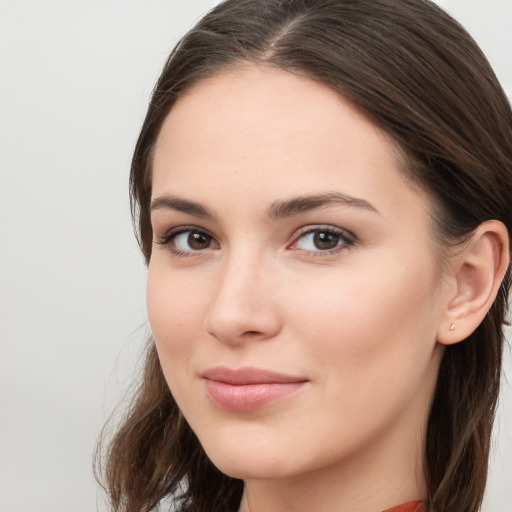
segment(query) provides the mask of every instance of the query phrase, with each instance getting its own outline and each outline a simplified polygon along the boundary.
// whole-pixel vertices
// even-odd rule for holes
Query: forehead
[[[253,146],[264,146],[269,151],[280,143],[288,142],[287,147],[293,144],[293,138],[301,142],[308,138],[317,145],[323,139],[326,146],[333,141],[342,149],[344,144],[353,144],[356,137],[361,140],[379,139],[391,158],[399,151],[392,138],[370,121],[363,112],[337,92],[326,85],[286,71],[264,65],[244,65],[231,69],[222,71],[194,85],[179,98],[164,122],[157,141],[157,154],[163,143],[167,146],[175,141],[173,149],[178,150],[184,139],[194,138],[196,143],[209,144],[223,150],[234,151],[237,147],[244,151]],[[359,129],[353,138],[346,132],[341,139],[339,129],[343,123]]]
[[[197,84],[178,100],[164,122],[155,147],[153,165],[153,195],[170,192],[180,195],[194,193],[194,199],[202,200],[216,194],[238,196],[246,194],[250,200],[271,201],[283,197],[333,189],[367,199],[399,204],[405,191],[416,204],[421,193],[414,191],[403,175],[399,150],[391,137],[372,122],[348,100],[327,86],[294,74],[265,66],[246,66],[222,72]]]

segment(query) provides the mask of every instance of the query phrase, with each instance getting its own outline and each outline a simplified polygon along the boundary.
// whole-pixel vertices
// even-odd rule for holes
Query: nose
[[[261,259],[234,254],[224,264],[219,280],[219,287],[211,303],[206,316],[206,329],[209,334],[223,343],[234,345],[251,340],[268,340],[277,335],[281,328],[281,319],[276,299],[275,274]]]

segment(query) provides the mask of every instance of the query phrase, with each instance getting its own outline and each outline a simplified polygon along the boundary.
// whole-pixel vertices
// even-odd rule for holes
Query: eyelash
[[[314,227],[310,226],[302,228],[287,247],[293,250],[301,250],[304,256],[309,257],[322,257],[334,255],[344,250],[350,249],[357,241],[356,237],[347,230],[329,225],[319,225]],[[155,243],[167,247],[173,256],[180,257],[192,257],[201,254],[203,250],[196,250],[184,251],[177,249],[173,244],[178,236],[185,233],[195,233],[209,238],[218,245],[214,237],[205,230],[196,226],[181,226],[172,229],[163,234]],[[320,250],[310,250],[293,248],[300,240],[313,233],[322,233],[339,237],[338,243],[333,249]]]
[[[168,248],[173,256],[180,257],[187,257],[194,256],[201,253],[201,250],[193,251],[195,250],[185,251],[177,249],[173,246],[176,238],[180,235],[186,233],[195,233],[209,237],[211,240],[215,240],[213,236],[203,229],[196,226],[180,226],[180,227],[171,229],[162,235],[156,242],[158,244]]]
[[[339,237],[337,245],[331,249],[321,250],[308,250],[302,249],[304,255],[308,257],[323,257],[337,254],[342,251],[350,249],[356,242],[356,237],[347,230],[328,225],[319,225],[313,227],[309,226],[302,229],[294,239],[294,241],[287,247],[291,247],[307,236],[315,233],[333,235]],[[294,250],[302,250],[300,249],[291,249]]]

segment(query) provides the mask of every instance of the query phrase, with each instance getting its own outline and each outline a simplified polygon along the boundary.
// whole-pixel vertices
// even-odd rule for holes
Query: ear
[[[450,282],[450,293],[441,323],[438,328],[437,337],[438,342],[445,345],[449,345],[462,341],[472,334],[481,323],[494,302],[502,281],[507,271],[510,259],[508,231],[502,222],[491,220],[483,223],[476,229],[474,234],[461,252],[454,256],[454,264],[451,268],[451,273],[448,277]]]

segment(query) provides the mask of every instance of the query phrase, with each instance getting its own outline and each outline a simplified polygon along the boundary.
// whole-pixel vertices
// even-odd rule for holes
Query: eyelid
[[[292,237],[292,242],[287,245],[286,249],[300,251],[306,255],[310,254],[316,256],[328,256],[348,249],[358,241],[355,235],[346,229],[328,224],[319,224],[317,225],[306,225],[296,230]],[[196,225],[180,225],[167,230],[152,243],[164,246],[175,256],[198,256],[203,255],[208,251],[220,249],[220,244],[214,235],[208,230]],[[331,249],[315,249],[311,250],[294,247],[299,241],[307,235],[322,231],[340,236],[340,243]],[[173,241],[180,235],[189,232],[196,232],[205,235],[210,238],[215,247],[207,247],[203,249],[199,249],[181,250],[174,246]]]
[[[301,227],[294,233],[292,242],[288,246],[289,249],[294,250],[299,250],[317,255],[327,255],[336,253],[349,248],[357,242],[357,239],[355,235],[346,229],[327,224],[320,225],[309,225]],[[317,232],[322,232],[322,231],[338,235],[343,242],[332,249],[321,250],[321,249],[314,250],[298,249],[293,247],[299,240],[307,235]]]
[[[166,231],[153,242],[168,248],[174,256],[195,256],[203,254],[208,250],[212,250],[211,246],[202,250],[193,250],[193,249],[185,251],[173,247],[172,243],[177,236],[189,232],[195,232],[203,234],[211,238],[217,247],[218,249],[219,243],[214,236],[206,229],[199,226],[191,225],[182,225],[170,229]]]
[[[343,234],[347,236],[347,238],[351,238],[356,239],[355,235],[350,231],[345,228],[325,223],[327,224],[308,224],[298,228],[295,232],[293,236],[299,236],[308,233],[321,230],[331,231]]]

